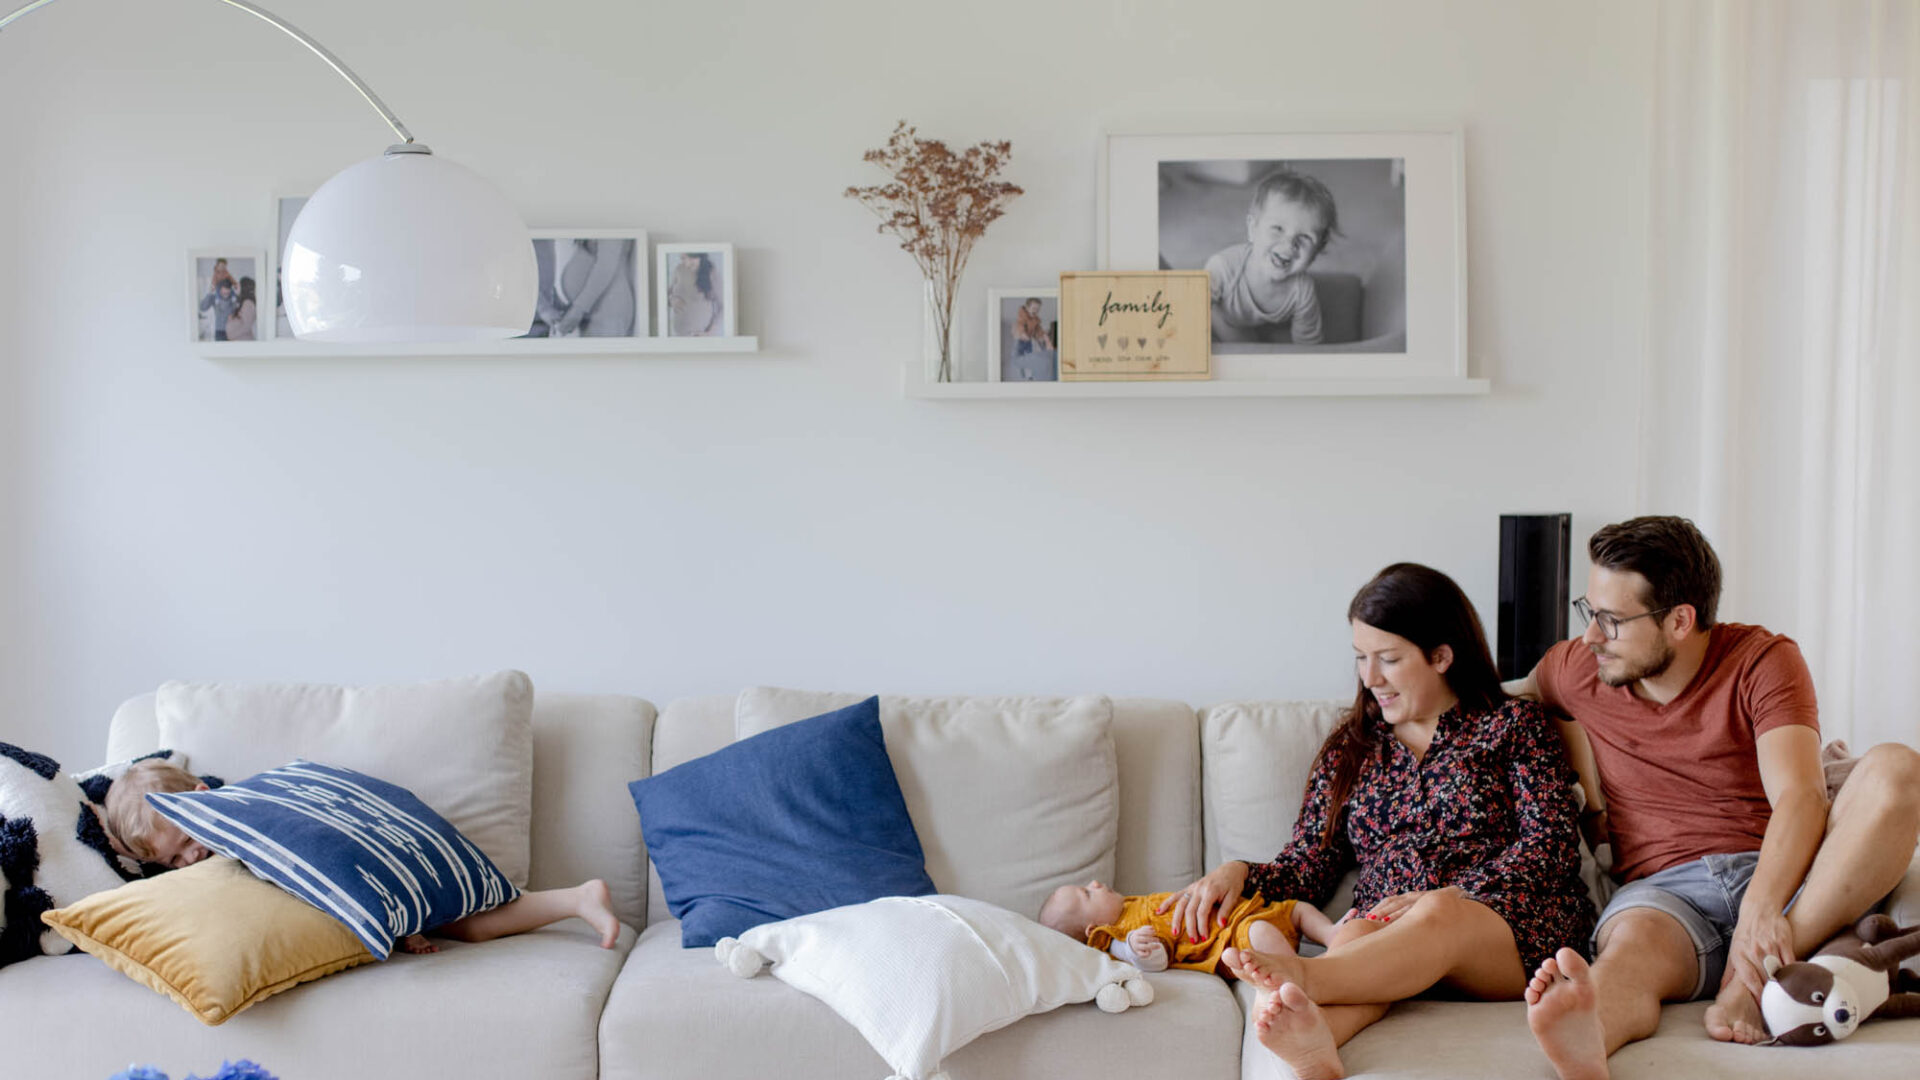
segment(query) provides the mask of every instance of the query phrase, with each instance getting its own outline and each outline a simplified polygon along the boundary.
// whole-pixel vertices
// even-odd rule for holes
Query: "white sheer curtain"
[[[1815,676],[1827,735],[1864,745],[1893,739],[1920,746],[1920,0],[1666,0],[1660,14],[1654,127],[1647,394],[1638,434],[1640,509],[1690,515],[1716,544],[1727,570],[1722,618],[1765,624],[1800,641]],[[1610,445],[1605,427],[1591,434],[1602,453]]]

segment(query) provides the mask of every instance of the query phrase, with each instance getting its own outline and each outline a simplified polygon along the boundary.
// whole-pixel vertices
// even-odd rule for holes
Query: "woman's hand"
[[[1222,864],[1200,879],[1162,903],[1156,913],[1171,911],[1175,942],[1205,940],[1216,927],[1224,925],[1227,916],[1239,902],[1249,871],[1248,864],[1237,859]]]
[[[1431,894],[1446,894],[1461,895],[1461,890],[1455,886],[1448,886],[1440,889],[1415,891],[1399,894],[1385,898],[1368,911],[1364,917],[1384,922],[1389,922],[1407,912],[1424,896]]]

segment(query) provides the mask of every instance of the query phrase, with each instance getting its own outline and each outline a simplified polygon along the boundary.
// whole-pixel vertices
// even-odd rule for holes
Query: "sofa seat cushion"
[[[251,1058],[281,1077],[350,1077],[354,1080],[417,1080],[424,1076],[540,1077],[544,1080],[594,1080],[597,1074],[596,1033],[600,1010],[634,936],[627,930],[613,950],[603,950],[585,923],[571,919],[535,932],[478,944],[439,942],[442,952],[425,956],[399,955],[385,963],[361,966],[271,997],[216,1028],[205,1027],[171,1001],[85,955],[36,958],[0,971],[0,1013],[11,1027],[34,1035],[10,1044],[4,1074],[41,1080],[101,1080],[137,1060],[178,1078],[226,1059]]]
[[[1361,1032],[1340,1051],[1350,1078],[1361,1080],[1539,1080],[1553,1073],[1528,1030],[1524,1004],[1418,1000],[1397,1004],[1384,1019]],[[1714,1042],[1704,1033],[1703,1018],[1709,1002],[1665,1006],[1656,1036],[1625,1047],[1610,1060],[1613,1080],[1668,1080],[1685,1077],[1724,1077],[1742,1080],[1802,1080],[1813,1075],[1863,1080],[1911,1080],[1916,1047],[1920,1045],[1920,1020],[1868,1022],[1843,1043],[1817,1049],[1759,1048]],[[1293,1075],[1260,1047],[1246,1025],[1243,1080],[1292,1080]],[[1234,985],[1243,1007],[1251,1007],[1255,994],[1249,986]]]
[[[710,950],[682,950],[677,926],[669,921],[650,926],[639,940],[608,1001],[601,1025],[601,1076],[607,1080],[709,1080],[714,1077],[778,1076],[786,1080],[880,1080],[890,1069],[860,1034],[820,1001],[773,978],[739,979],[718,963]],[[1200,1080],[1227,1080],[1238,1075],[1240,1013],[1222,979],[1188,971],[1150,975],[1156,996],[1152,1006],[1111,1016],[1089,1003],[1063,1007],[988,1033],[947,1057],[944,1067],[953,1080],[1043,1080],[1079,1076],[1175,1076]]]

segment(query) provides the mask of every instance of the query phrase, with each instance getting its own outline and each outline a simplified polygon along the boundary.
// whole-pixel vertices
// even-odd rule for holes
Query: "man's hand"
[[[1143,926],[1130,932],[1126,940],[1136,959],[1136,965],[1144,972],[1157,972],[1166,970],[1170,962],[1167,946],[1150,926]]]
[[[1723,987],[1737,978],[1758,1002],[1768,978],[1765,962],[1766,956],[1773,956],[1782,964],[1794,962],[1797,958],[1793,944],[1792,933],[1786,916],[1782,913],[1754,914],[1742,912],[1730,941],[1728,964],[1722,982]]]

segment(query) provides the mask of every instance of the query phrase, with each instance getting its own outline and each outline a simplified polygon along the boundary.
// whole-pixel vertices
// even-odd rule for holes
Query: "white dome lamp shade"
[[[525,335],[532,321],[537,287],[536,266],[529,231],[505,196],[473,172],[411,143],[393,147],[382,156],[352,165],[325,183],[310,197],[292,226],[282,260],[282,291],[291,326],[298,339],[335,343],[477,341]]]
[[[468,169],[433,156],[357,75],[324,47],[284,19],[246,0],[219,1],[263,20],[299,42],[335,70],[370,104],[402,141],[380,157],[351,166],[324,184],[308,201],[291,229],[282,260],[281,292],[297,338],[340,343],[475,341],[524,335],[531,326],[537,285],[535,260],[527,227],[503,195]],[[0,18],[1,29],[55,0],[32,0]]]

